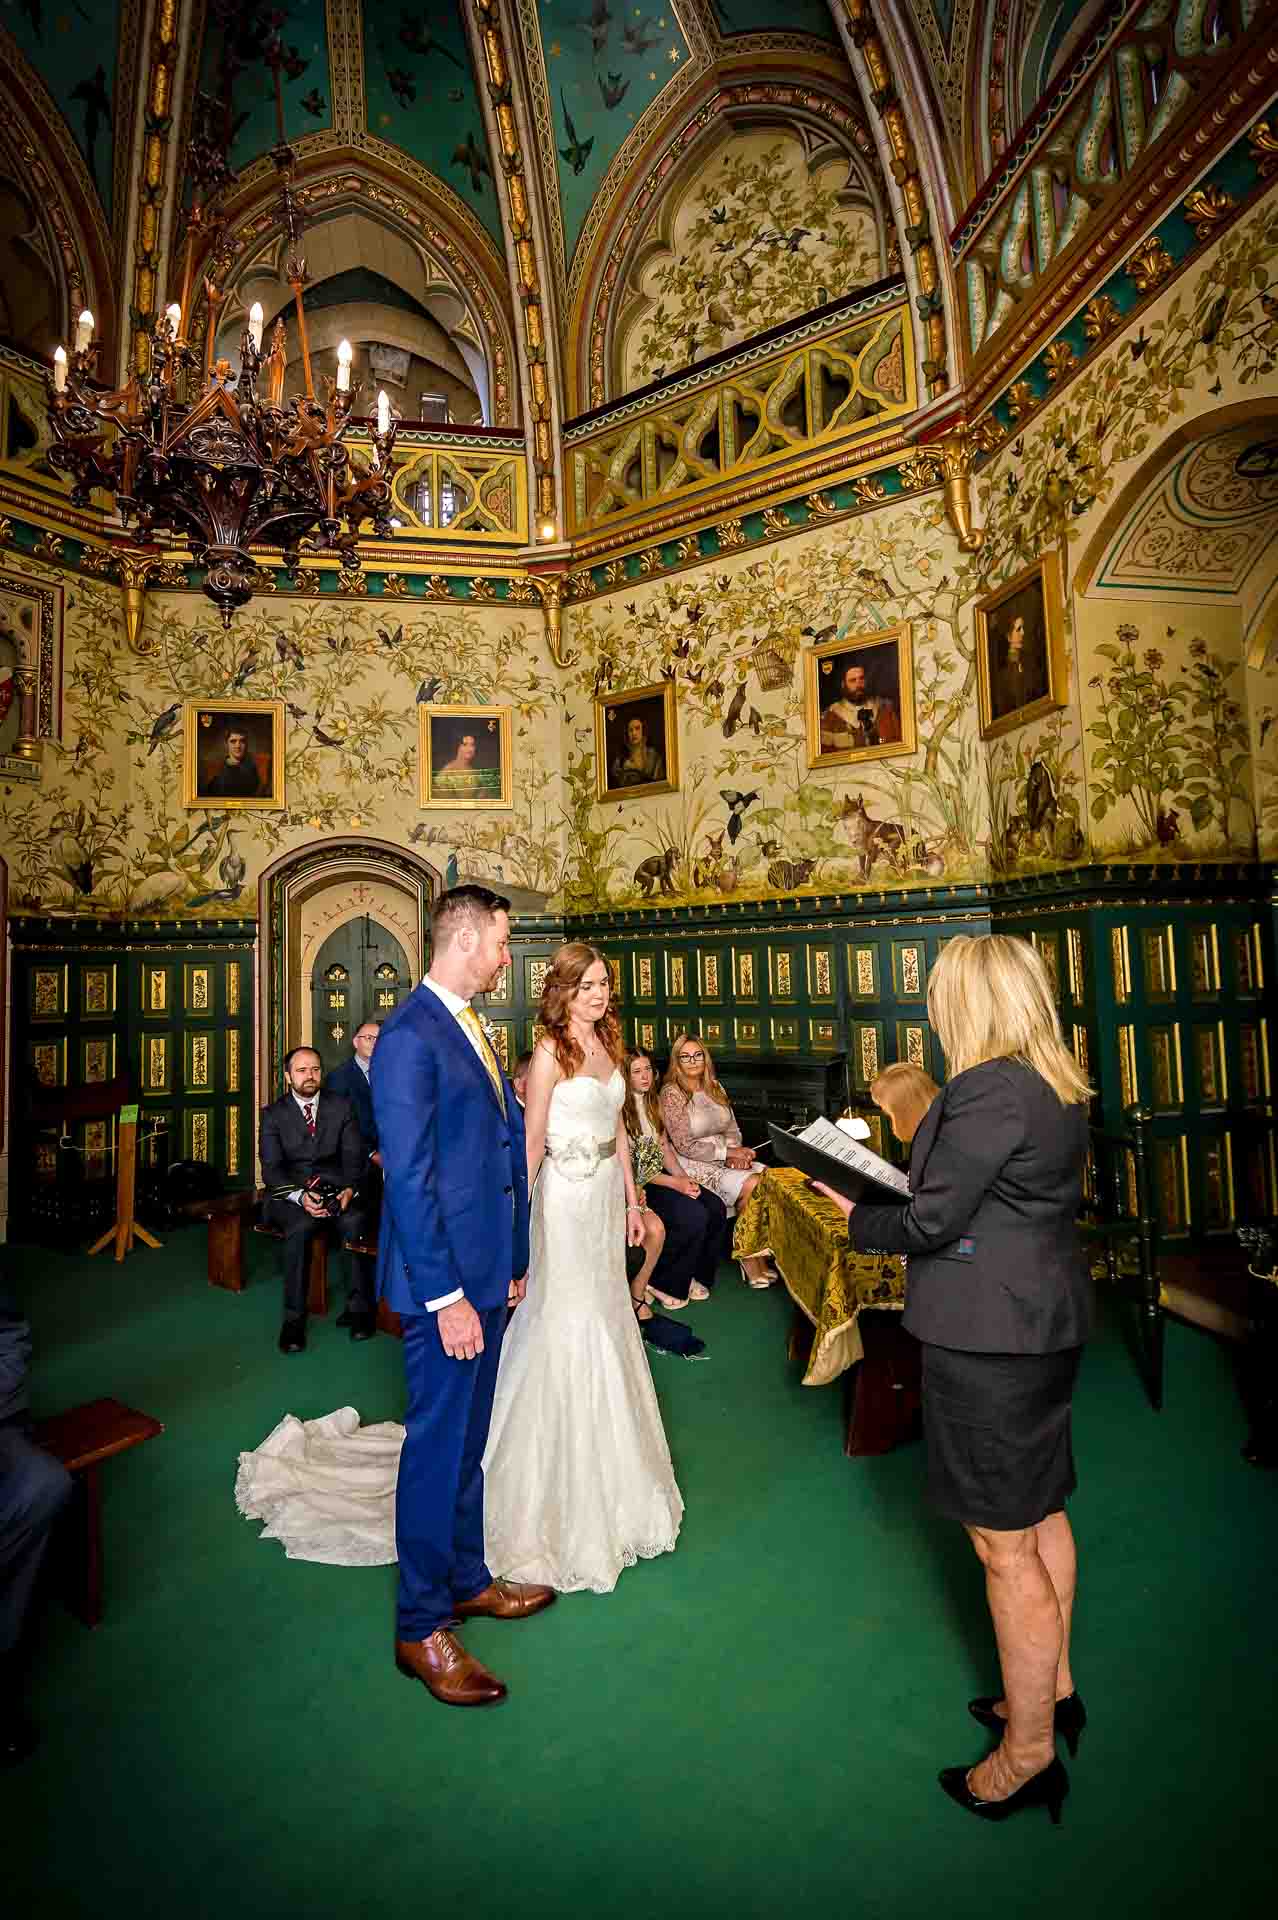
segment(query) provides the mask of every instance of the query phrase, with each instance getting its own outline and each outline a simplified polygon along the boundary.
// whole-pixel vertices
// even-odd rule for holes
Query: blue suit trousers
[[[473,1360],[451,1358],[444,1352],[434,1314],[416,1314],[403,1317],[403,1343],[408,1395],[405,1439],[399,1467],[396,1503],[396,1533],[399,1574],[397,1638],[408,1641],[422,1640],[454,1616],[455,1603],[472,1598],[492,1580],[485,1561],[482,1458],[488,1435],[500,1350],[508,1312],[506,1302],[479,1313],[485,1350]]]

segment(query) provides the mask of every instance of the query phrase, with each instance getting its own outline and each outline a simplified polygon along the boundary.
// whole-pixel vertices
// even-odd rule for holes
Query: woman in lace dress
[[[731,1215],[741,1212],[765,1170],[756,1165],[753,1150],[745,1146],[727,1094],[715,1075],[712,1057],[700,1038],[685,1032],[676,1036],[660,1098],[660,1114],[680,1164],[699,1184],[720,1197]],[[750,1287],[767,1288],[777,1279],[777,1273],[765,1253],[742,1258],[742,1272]]]
[[[558,951],[540,1004],[542,1032],[528,1077],[525,1114],[531,1206],[531,1253],[527,1292],[505,1335],[484,1464],[486,1557],[495,1574],[571,1590],[611,1591],[624,1567],[674,1548],[683,1511],[625,1272],[625,1248],[643,1239],[623,1112],[626,1089],[619,1022],[611,1007],[608,963],[593,947],[573,941]]]

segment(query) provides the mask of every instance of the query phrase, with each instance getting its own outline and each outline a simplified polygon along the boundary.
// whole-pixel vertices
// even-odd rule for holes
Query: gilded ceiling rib
[[[473,0],[473,22],[478,37],[488,100],[487,118],[491,121],[505,194],[504,214],[515,297],[523,316],[526,426],[533,477],[536,522],[552,524],[557,536],[563,529],[562,505],[558,498],[557,449],[558,409],[552,387],[550,355],[553,320],[548,310],[542,252],[538,242],[514,102],[511,65],[498,0]]]
[[[171,133],[176,113],[175,86],[183,25],[189,33],[190,21],[184,22],[180,0],[157,0],[148,55],[143,101],[144,118],[133,236],[133,266],[129,305],[132,326],[126,374],[144,373],[150,364],[150,324],[167,289],[160,284],[166,227],[165,204],[174,188]]]
[[[906,268],[925,345],[921,368],[924,385],[931,398],[940,398],[951,384],[951,344],[948,338],[945,283],[938,252],[943,237],[935,235],[916,148],[886,48],[878,28],[871,0],[840,0],[846,18],[838,23],[850,43],[849,57],[866,84],[870,103],[882,126],[890,156],[890,171],[899,193],[904,220],[903,243]]]

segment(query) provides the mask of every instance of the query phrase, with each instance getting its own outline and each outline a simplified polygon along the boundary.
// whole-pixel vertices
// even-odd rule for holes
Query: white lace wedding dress
[[[674,1549],[683,1512],[641,1334],[633,1312],[625,1271],[625,1204],[622,1171],[613,1149],[625,1084],[619,1072],[606,1084],[583,1074],[558,1084],[551,1095],[546,1154],[532,1197],[530,1266],[526,1301],[516,1310],[504,1338],[484,1468],[486,1558],[495,1576],[550,1584],[560,1591],[611,1591],[624,1567]]]

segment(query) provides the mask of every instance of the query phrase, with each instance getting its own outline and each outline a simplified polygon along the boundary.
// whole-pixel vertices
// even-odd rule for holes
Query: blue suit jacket
[[[378,1137],[370,1081],[353,1055],[348,1061],[328,1075],[324,1085],[325,1090],[348,1100],[353,1107],[366,1153],[370,1154],[378,1148]]]
[[[372,1060],[372,1093],[385,1182],[378,1262],[378,1291],[395,1312],[420,1315],[427,1301],[461,1289],[472,1306],[481,1312],[504,1303],[512,1277],[522,1277],[528,1266],[528,1192],[523,1114],[505,1076],[500,1104],[492,1082],[458,1020],[429,989],[421,985],[385,1021]]]

